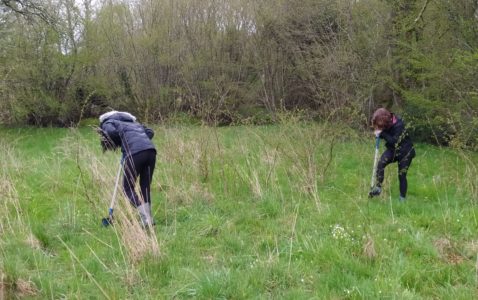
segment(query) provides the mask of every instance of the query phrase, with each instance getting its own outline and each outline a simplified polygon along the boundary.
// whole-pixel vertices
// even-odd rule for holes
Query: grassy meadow
[[[121,194],[115,210],[115,225],[107,228],[101,227],[101,220],[107,213],[120,157],[119,153],[102,153],[97,136],[91,128],[67,129],[0,129],[0,299],[172,299],[470,299],[478,297],[478,154],[418,144],[416,157],[409,171],[409,194],[405,203],[399,203],[397,164],[387,167],[383,195],[373,199],[367,198],[373,165],[374,141],[372,134],[326,125],[285,122],[281,125],[256,127],[243,126],[219,128],[194,126],[156,127],[154,141],[158,150],[158,159],[153,181],[153,208],[156,225],[152,231],[145,231],[139,225],[135,213]]]

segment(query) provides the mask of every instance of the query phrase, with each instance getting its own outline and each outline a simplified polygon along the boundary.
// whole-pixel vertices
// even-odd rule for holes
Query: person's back
[[[151,149],[155,150],[155,147],[151,141],[154,135],[153,131],[136,122],[130,121],[118,120],[114,118],[109,118],[102,123],[101,127],[106,134],[114,141],[116,145],[121,147],[124,156],[133,155],[142,151]]]

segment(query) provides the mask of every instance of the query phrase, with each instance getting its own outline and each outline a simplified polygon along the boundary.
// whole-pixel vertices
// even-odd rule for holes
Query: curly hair
[[[390,128],[392,125],[392,115],[387,109],[383,108],[378,108],[374,113],[372,119],[372,126],[375,128],[383,130],[386,129]]]

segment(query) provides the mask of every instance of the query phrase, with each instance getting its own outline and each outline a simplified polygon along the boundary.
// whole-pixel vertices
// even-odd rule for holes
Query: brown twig
[[[414,24],[416,24],[421,18],[422,20],[423,14],[425,11],[430,1],[431,0],[426,0],[419,14],[415,20],[414,19]]]

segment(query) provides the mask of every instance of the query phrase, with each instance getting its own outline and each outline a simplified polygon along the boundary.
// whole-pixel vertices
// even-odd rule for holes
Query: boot
[[[375,185],[377,186],[373,187],[369,193],[369,196],[370,198],[375,196],[379,196],[381,193],[381,186]]]
[[[149,218],[150,221],[152,226],[155,226],[156,225],[154,220],[153,217],[152,212],[151,203],[145,203],[146,206],[147,204],[147,210]]]
[[[149,227],[155,225],[152,219],[151,212],[151,207],[150,203],[143,203],[137,207],[143,227]]]

